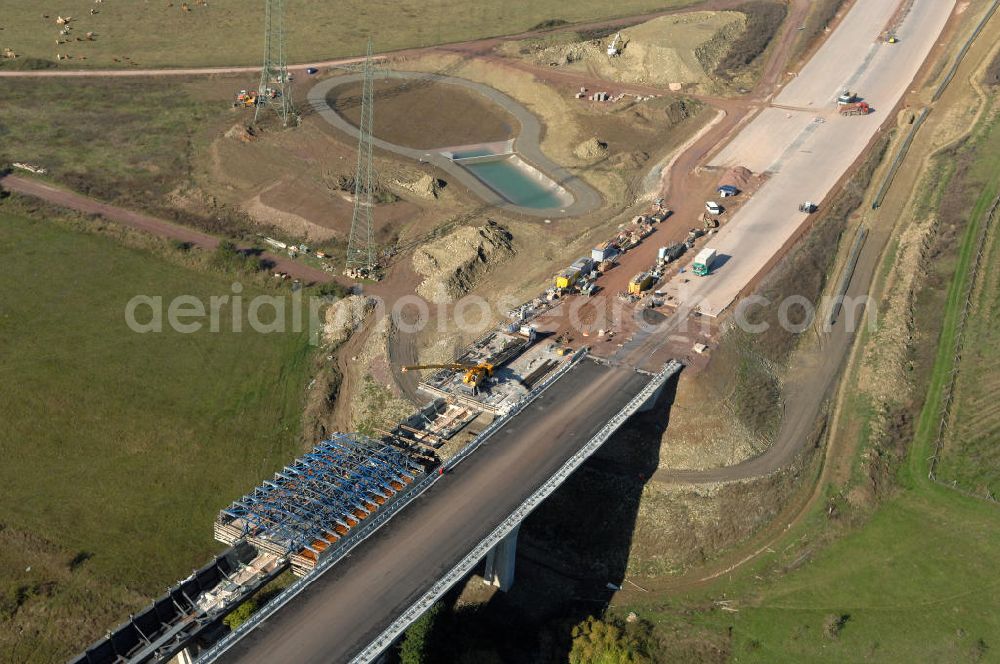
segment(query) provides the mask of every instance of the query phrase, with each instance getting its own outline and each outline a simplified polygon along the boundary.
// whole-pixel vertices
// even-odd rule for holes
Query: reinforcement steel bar
[[[414,482],[421,467],[400,450],[383,441],[378,441],[359,435],[337,433],[325,441],[221,512],[224,525],[227,518],[242,520],[244,533],[255,538],[279,544],[289,553],[302,548],[309,548],[314,541],[340,536],[333,529],[338,525],[349,528],[350,524],[369,517],[378,507],[398,492],[397,488]]]

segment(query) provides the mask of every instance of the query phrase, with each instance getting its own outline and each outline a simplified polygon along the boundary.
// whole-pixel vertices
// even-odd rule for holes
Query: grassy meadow
[[[0,47],[10,48],[22,57],[0,63],[5,68],[30,68],[56,65],[57,54],[71,56],[57,65],[72,68],[98,67],[149,68],[217,65],[259,65],[263,49],[264,2],[240,0],[189,0],[185,2],[143,2],[108,0],[97,8],[91,0],[63,0],[59,3],[49,1],[9,3],[4,6]],[[287,0],[285,21],[288,61],[298,63],[362,54],[368,39],[373,39],[377,51],[387,51],[524,32],[546,22],[590,22],[694,5],[696,0],[622,0],[616,3],[586,0],[569,3],[540,0],[469,2],[462,0],[407,0],[403,2],[369,2],[357,0],[336,3]],[[55,21],[59,15],[72,17],[70,35],[61,36]],[[92,42],[85,34],[94,33]],[[69,41],[57,45],[56,39]]]
[[[212,540],[212,520],[219,509],[248,490],[301,449],[300,423],[311,352],[305,334],[233,333],[229,307],[222,307],[220,333],[204,330],[193,334],[132,332],[125,323],[125,304],[136,295],[163,296],[165,309],[173,295],[190,294],[207,302],[209,296],[232,294],[232,278],[187,269],[162,260],[148,251],[125,248],[113,238],[75,232],[56,224],[14,216],[0,207],[0,254],[5,276],[0,289],[0,493],[0,661],[61,661],[205,561],[221,547]],[[241,294],[248,299],[259,292],[249,284]]]

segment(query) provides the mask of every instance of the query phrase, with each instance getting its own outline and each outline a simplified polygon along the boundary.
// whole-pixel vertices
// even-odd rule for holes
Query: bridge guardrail
[[[353,536],[328,549],[326,555],[322,556],[314,569],[291,584],[236,629],[197,657],[198,664],[210,664],[280,609],[326,571],[341,560],[359,544],[368,538],[397,513],[434,484],[442,476],[437,473],[429,473],[406,489],[402,495],[361,526]],[[531,391],[507,414],[494,420],[460,451],[441,466],[445,470],[451,470],[470,455],[512,418],[520,412],[587,355],[587,348],[576,351],[573,358]]]
[[[670,360],[629,403],[605,424],[595,435],[520,506],[455,566],[450,570],[369,645],[351,660],[351,664],[368,664],[376,659],[387,648],[415,621],[455,584],[469,572],[484,556],[516,527],[532,511],[552,493],[630,417],[665,384],[668,379],[679,371],[683,365],[675,360]]]

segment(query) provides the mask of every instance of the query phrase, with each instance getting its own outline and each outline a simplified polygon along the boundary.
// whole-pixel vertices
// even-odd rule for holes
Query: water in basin
[[[534,209],[565,208],[570,202],[568,193],[553,181],[525,163],[516,155],[507,155],[496,159],[482,160],[476,159],[460,164],[480,180],[507,200],[515,205]],[[486,156],[482,155],[463,154],[463,158]]]

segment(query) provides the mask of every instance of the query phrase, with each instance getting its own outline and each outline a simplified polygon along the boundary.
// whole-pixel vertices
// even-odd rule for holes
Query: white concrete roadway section
[[[701,278],[686,273],[674,278],[667,288],[680,302],[713,317],[721,314],[808,218],[796,209],[802,201],[821,202],[868,144],[893,107],[906,92],[953,11],[956,0],[916,0],[897,31],[899,44],[881,44],[878,38],[900,4],[900,0],[859,0],[824,46],[774,101],[786,108],[770,108],[761,113],[710,164],[722,167],[743,165],[756,172],[771,172],[770,178],[751,199],[708,244],[720,254],[712,276]],[[834,99],[844,87],[857,91],[875,109],[870,116],[839,117]]]

